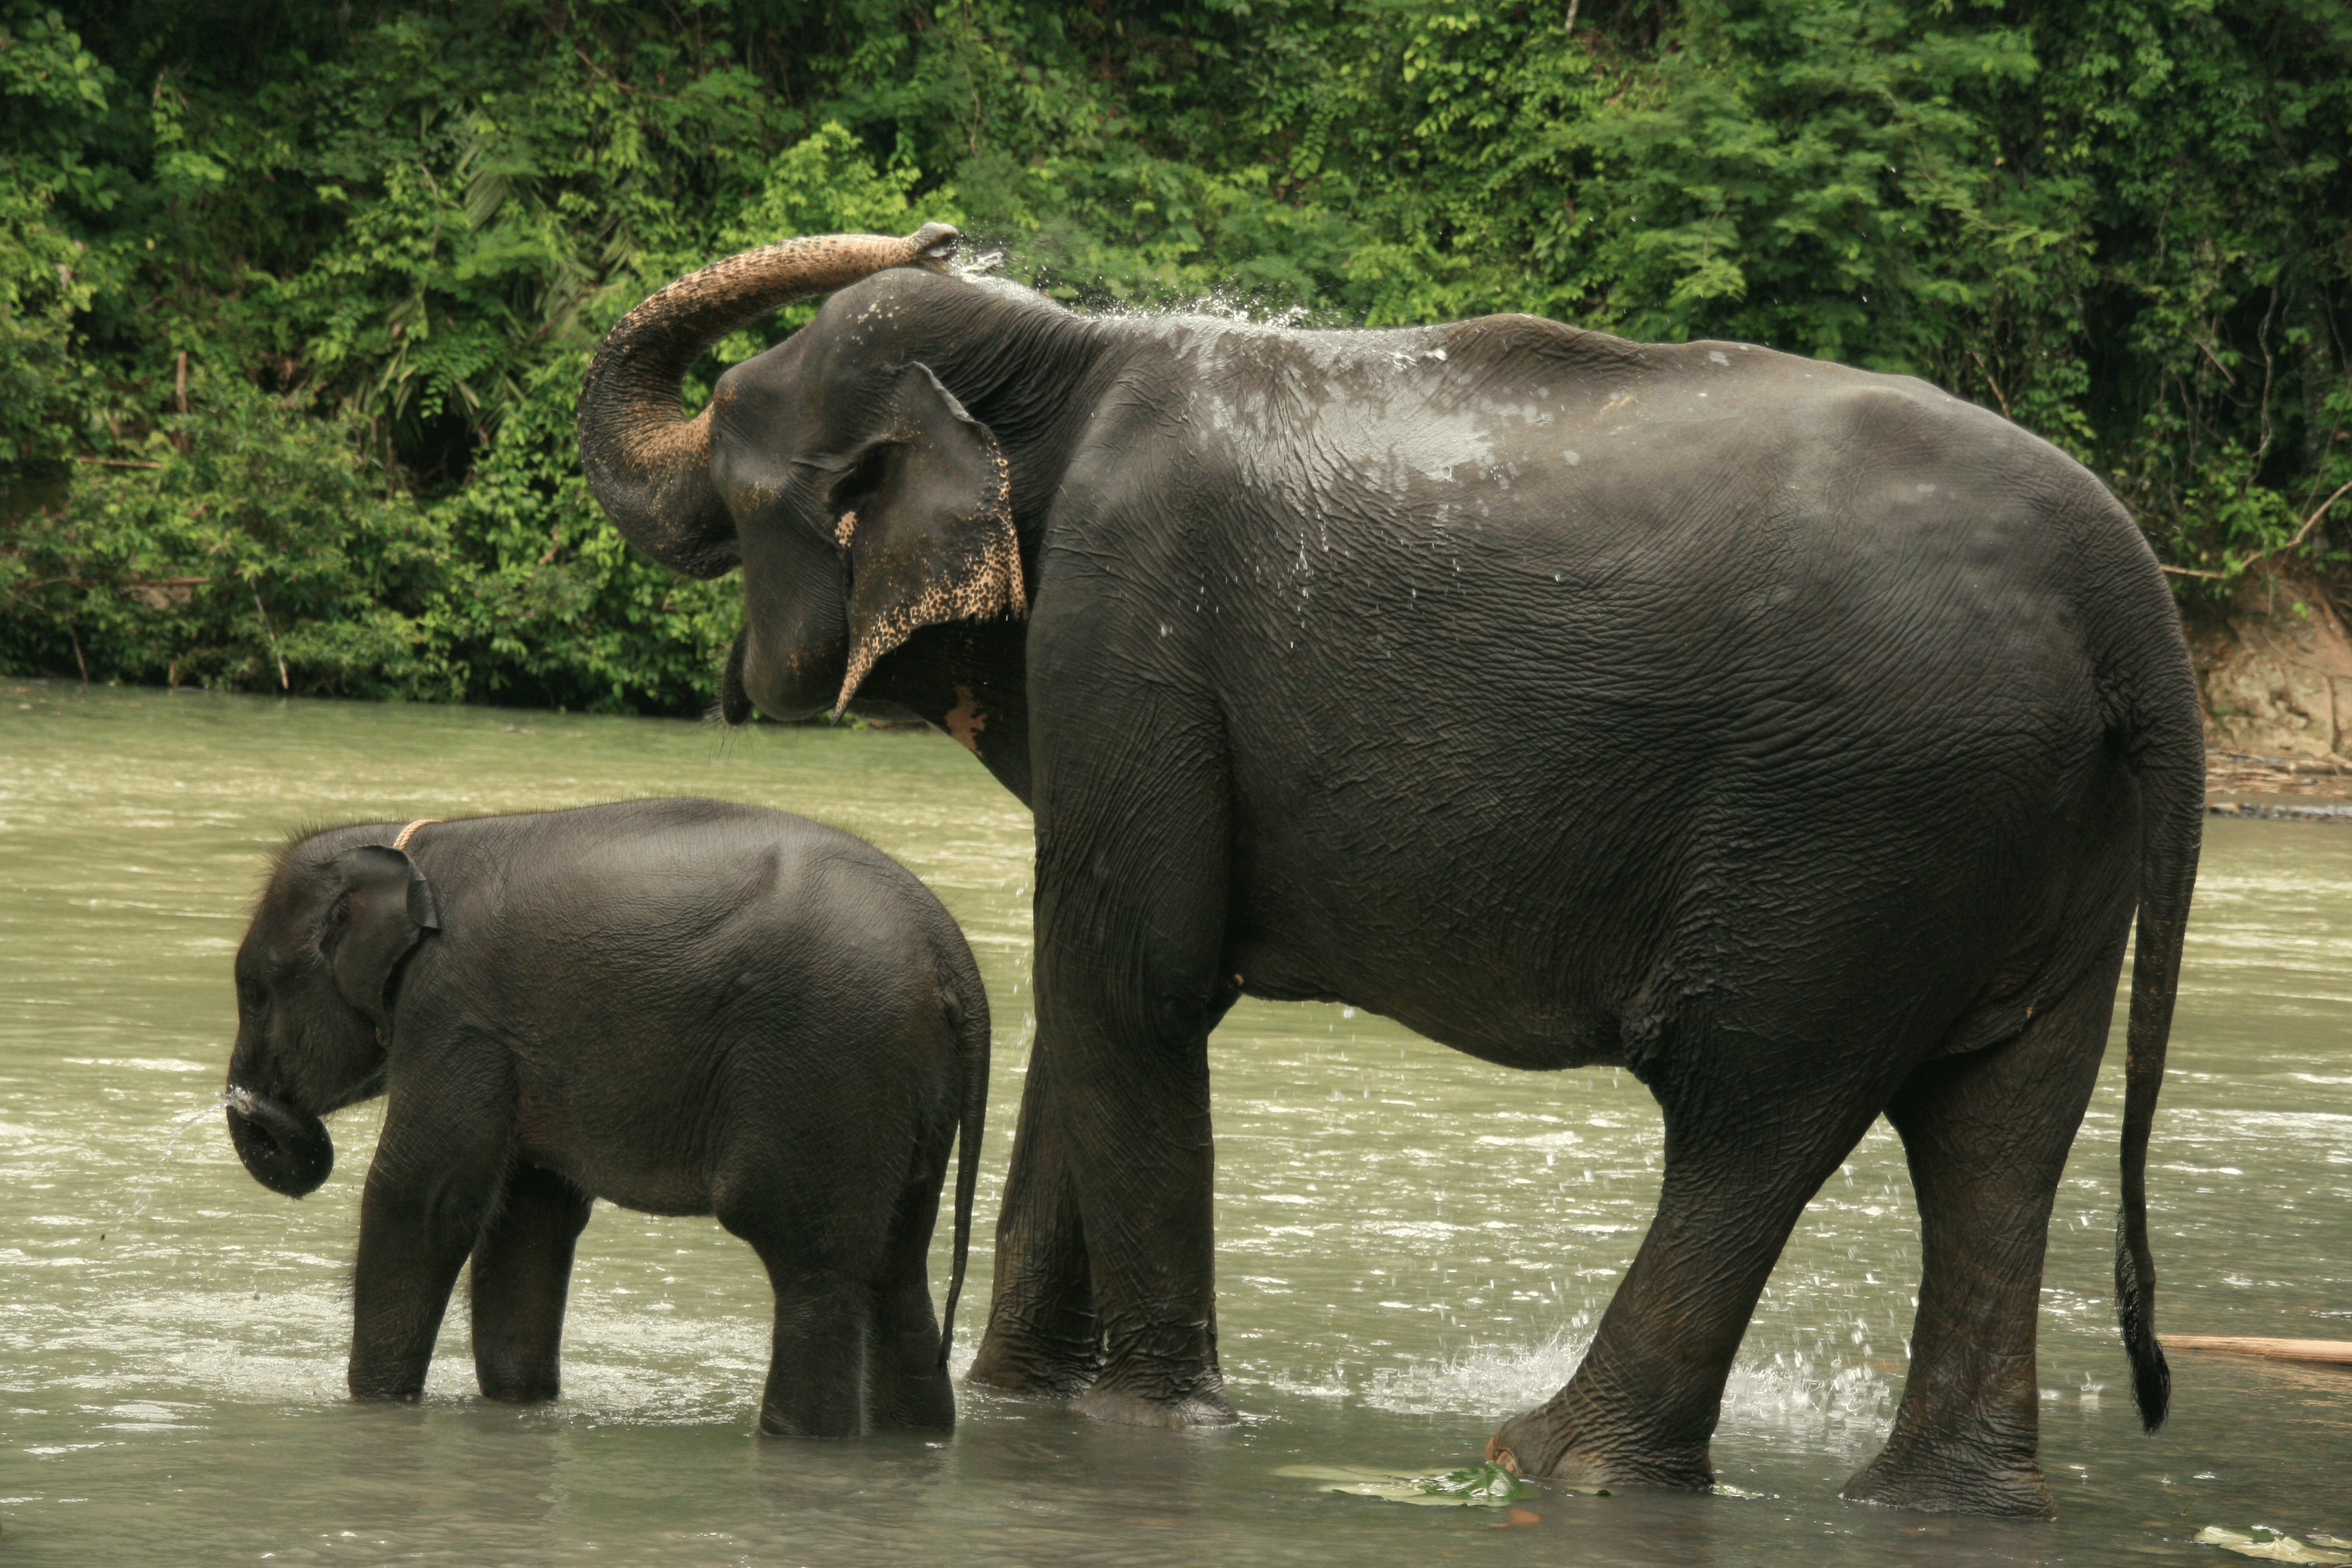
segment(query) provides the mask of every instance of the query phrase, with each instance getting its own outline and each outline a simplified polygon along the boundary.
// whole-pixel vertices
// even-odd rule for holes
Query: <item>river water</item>
[[[0,1556],[8,1563],[2136,1563],[2240,1561],[2189,1539],[2207,1524],[2352,1535],[2352,1374],[2177,1353],[2174,1422],[2140,1436],[2109,1306],[2120,1037],[2058,1203],[2042,1320],[2043,1458],[2063,1513],[2053,1525],[1931,1519],[1839,1503],[1834,1490],[1881,1439],[1900,1387],[1918,1247],[1898,1144],[1882,1125],[1811,1205],[1750,1331],[1716,1444],[1718,1495],[1548,1496],[1503,1510],[1416,1508],[1319,1491],[1302,1464],[1429,1473],[1474,1460],[1495,1425],[1561,1383],[1644,1226],[1658,1186],[1657,1116],[1639,1086],[1608,1070],[1532,1076],[1485,1066],[1344,1008],[1242,1003],[1214,1037],[1222,1340],[1242,1427],[1195,1435],[1118,1430],[965,1389],[953,1437],[798,1445],[751,1436],[770,1302],[756,1259],[709,1220],[649,1218],[601,1205],[580,1246],[560,1404],[520,1411],[475,1397],[460,1293],[421,1405],[354,1407],[341,1390],[357,1201],[380,1108],[339,1116],[337,1173],[312,1199],[288,1203],[242,1173],[213,1106],[234,1025],[229,963],[267,856],[291,828],[695,792],[791,808],[860,833],[921,874],[962,921],[987,973],[998,1035],[982,1231],[992,1224],[1029,1033],[1029,819],[957,746],[935,735],[767,728],[725,735],[694,723],[0,683]],[[2352,830],[2231,821],[2211,826],[2151,1174],[2163,1325],[2171,1331],[2352,1338]],[[990,1287],[982,1245],[957,1348],[967,1362]]]

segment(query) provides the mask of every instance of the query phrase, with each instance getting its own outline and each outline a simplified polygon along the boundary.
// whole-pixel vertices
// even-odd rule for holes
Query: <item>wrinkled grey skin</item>
[[[1924,1268],[1910,1373],[1891,1438],[1846,1495],[1921,1509],[2035,1515],[2052,1508],[2036,1460],[2035,1316],[2049,1209],[2099,1063],[2126,939],[2138,911],[2116,1283],[2143,1417],[2164,1414],[2142,1179],[2201,825],[2202,726],[2172,599],[2139,531],[2090,473],[2018,427],[1925,384],[1727,342],[1648,346],[1521,316],[1393,331],[1296,331],[1204,317],[1093,319],[1004,283],[940,275],[938,226],[902,240],[820,241],[828,272],[782,246],[664,289],[614,330],[583,390],[582,450],[601,500],[630,538],[682,571],[742,570],[748,623],[725,675],[725,710],[795,718],[834,708],[917,714],[954,732],[1035,814],[1037,1032],[999,1230],[995,1297],[974,1380],[1068,1398],[1097,1417],[1162,1426],[1231,1420],[1215,1354],[1207,1034],[1237,994],[1348,1001],[1490,1061],[1533,1069],[1622,1064],[1662,1106],[1666,1150],[1659,1214],[1574,1379],[1545,1406],[1506,1423],[1489,1452],[1528,1476],[1703,1487],[1725,1377],[1773,1262],[1807,1200],[1882,1112],[1905,1138],[1922,1213]],[[709,336],[815,279],[835,291],[810,326],[726,374],[693,426],[644,366],[688,363]],[[1006,530],[1018,545],[1018,595],[987,575]]]
[[[651,1214],[711,1214],[760,1254],[778,1307],[760,1428],[772,1434],[847,1437],[876,1427],[950,1427],[955,1411],[925,1267],[950,1146],[961,1137],[948,1321],[961,1284],[986,1089],[989,1012],[976,969],[955,922],[912,875],[863,841],[783,812],[679,798],[432,824],[396,850],[397,822],[329,828],[292,843],[276,865],[236,963],[240,1026],[229,1069],[229,1130],[256,1179],[296,1197],[318,1186],[332,1162],[322,1115],[381,1093],[391,1100],[362,1201],[349,1386],[362,1399],[418,1398],[454,1278],[469,1258],[473,1346],[481,1393],[499,1401],[553,1399],[572,1248],[595,1197]]]

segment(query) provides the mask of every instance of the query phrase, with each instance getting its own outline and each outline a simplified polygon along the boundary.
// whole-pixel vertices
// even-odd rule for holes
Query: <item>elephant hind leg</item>
[[[2049,1219],[2067,1155],[2094,1087],[2109,1025],[2122,952],[2120,942],[2068,992],[2011,1039],[1965,1057],[1937,1058],[1916,1068],[1890,1102],[1886,1114],[1904,1140],[1922,1225],[1923,1276],[1904,1394],[1886,1447],[1843,1489],[1847,1499],[1937,1511],[2046,1518],[2056,1510],[2038,1464],[2037,1316]]]
[[[1705,1489],[1713,1483],[1709,1447],[1728,1373],[1766,1280],[1806,1204],[1874,1121],[1882,1095],[1855,1094],[1850,1087],[1776,1082],[1762,1071],[1699,1104],[1681,1105],[1663,1094],[1667,1149],[1658,1211],[1642,1246],[1606,1311],[1589,1352],[1569,1384],[1547,1404],[1506,1424],[1488,1444],[1488,1457],[1525,1476],[1575,1483]],[[1711,1043],[1717,1059],[1775,1060],[1757,1041]]]
[[[865,1394],[869,1353],[870,1312],[866,1281],[821,1266],[794,1248],[745,1235],[766,1266],[774,1297],[771,1363],[763,1388],[757,1429],[764,1436],[844,1438],[860,1436],[867,1430]]]
[[[882,1246],[883,1215],[835,1212],[821,1202],[799,1204],[790,1196],[807,1185],[754,1172],[719,1183],[715,1208],[720,1225],[752,1247],[767,1270],[774,1297],[772,1355],[761,1406],[758,1429],[765,1436],[845,1438],[862,1436],[867,1427],[865,1396],[872,1326],[870,1291]],[[852,1178],[817,1185],[825,1195],[865,1189]]]
[[[561,1340],[576,1240],[589,1219],[593,1198],[554,1172],[518,1163],[509,1173],[498,1210],[478,1238],[471,1255],[470,1286],[472,1343],[479,1389],[487,1399],[518,1403],[551,1400],[558,1397]]]
[[[873,1428],[948,1429],[955,1424],[954,1394],[941,1358],[941,1329],[935,1313],[928,1277],[929,1252],[940,1196],[936,1180],[919,1180],[908,1188],[892,1220],[888,1251],[869,1297],[870,1323],[866,1390],[868,1426]]]

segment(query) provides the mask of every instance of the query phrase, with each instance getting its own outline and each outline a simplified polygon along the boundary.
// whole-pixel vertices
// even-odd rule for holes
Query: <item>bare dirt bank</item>
[[[2285,575],[2249,577],[2228,613],[2192,618],[2187,631],[2205,717],[2208,754],[2208,805],[2214,814],[2352,821],[2352,632],[2322,595]]]

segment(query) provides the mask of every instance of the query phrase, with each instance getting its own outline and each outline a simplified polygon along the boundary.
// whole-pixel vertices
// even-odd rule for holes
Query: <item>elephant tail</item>
[[[957,1034],[960,1068],[957,1169],[953,1215],[951,1274],[942,1314],[939,1366],[947,1367],[952,1341],[954,1313],[965,1278],[988,1095],[991,1047],[990,1014],[976,973],[968,956],[963,963],[968,977],[948,988],[950,1023]]]
[[[2135,1400],[2146,1431],[2154,1431],[2167,1417],[2171,1375],[2154,1328],[2155,1270],[2148,1237],[2145,1170],[2154,1115],[2162,1082],[2188,914],[2196,878],[2205,799],[2203,734],[2191,685],[2186,711],[2140,741],[2134,762],[2142,794],[2142,846],[2134,966],[2126,1030],[2125,1103],[2121,1143],[2121,1194],[2115,1267],[2118,1322],[2133,1371]]]

